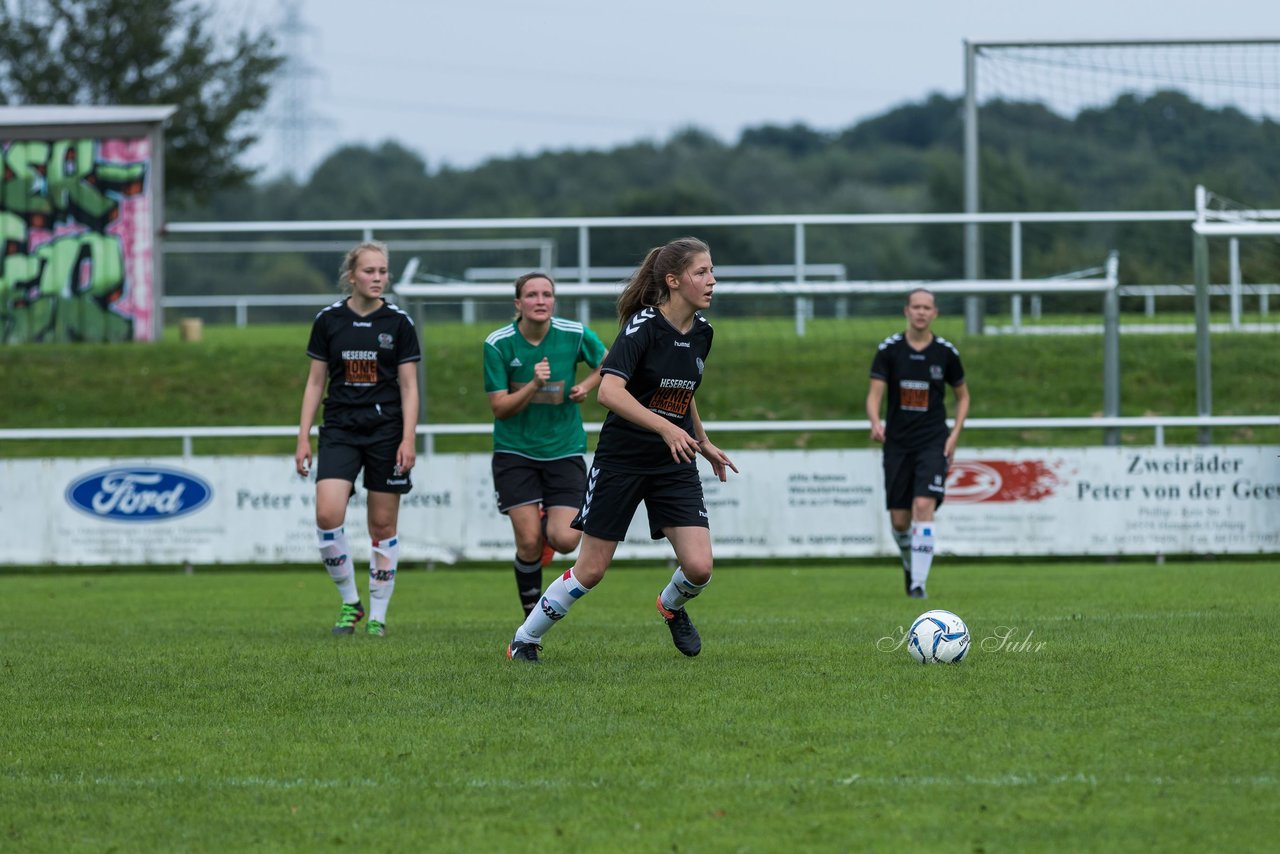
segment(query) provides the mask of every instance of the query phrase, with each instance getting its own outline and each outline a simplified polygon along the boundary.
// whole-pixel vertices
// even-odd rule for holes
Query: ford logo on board
[[[208,502],[212,495],[212,487],[205,481],[193,475],[165,468],[140,467],[108,469],[92,473],[73,482],[66,490],[66,500],[76,509],[96,518],[126,522],[150,522],[171,519],[194,512]]]

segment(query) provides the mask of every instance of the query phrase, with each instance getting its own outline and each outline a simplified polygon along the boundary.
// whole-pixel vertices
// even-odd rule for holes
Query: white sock
[[[541,638],[554,624],[565,616],[572,604],[591,590],[581,585],[573,574],[572,567],[548,585],[538,603],[532,610],[515,635],[515,640],[524,643],[540,643]]]
[[[701,585],[694,584],[686,577],[681,567],[677,567],[670,582],[663,590],[660,595],[663,607],[670,611],[682,609],[687,602],[696,597],[705,589],[710,580]]]
[[[909,526],[908,528],[900,531],[896,529],[892,529],[894,539],[899,549],[904,568],[910,569],[912,558],[912,528]]]
[[[343,528],[327,530],[317,528],[317,540],[321,557],[327,571],[337,587],[344,603],[354,604],[360,600],[356,585],[348,541]]]
[[[928,578],[935,548],[935,540],[936,526],[933,521],[916,523],[912,528],[911,539],[911,567],[912,587],[924,587]]]
[[[369,619],[385,623],[387,610],[394,588],[399,554],[398,537],[394,534],[384,540],[372,540],[369,589],[370,607]]]

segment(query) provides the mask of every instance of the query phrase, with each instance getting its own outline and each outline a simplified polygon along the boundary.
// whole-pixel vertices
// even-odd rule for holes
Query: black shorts
[[[887,509],[911,510],[914,497],[933,497],[936,501],[936,506],[941,506],[945,496],[945,484],[948,467],[943,444],[912,451],[905,451],[886,449],[884,455],[885,488]]]
[[[495,452],[492,462],[492,474],[499,513],[506,514],[514,507],[541,502],[544,507],[581,507],[586,481],[585,464],[582,457],[577,456],[545,461],[535,460],[512,453]]]
[[[319,441],[316,465],[316,480],[339,479],[354,483],[359,472],[364,471],[363,487],[370,492],[406,494],[413,488],[410,476],[399,472],[396,466],[396,455],[403,437],[403,422],[398,407],[392,412],[385,412],[373,423],[353,425],[356,429],[334,426],[326,415],[326,421],[319,431]]]
[[[663,538],[662,529],[668,527],[709,527],[709,519],[705,504],[700,477],[696,466],[689,466],[672,472],[649,474],[628,474],[606,471],[593,467],[590,472],[581,508],[571,526],[599,539],[617,542],[623,541],[639,504],[643,500],[646,506],[651,539]]]

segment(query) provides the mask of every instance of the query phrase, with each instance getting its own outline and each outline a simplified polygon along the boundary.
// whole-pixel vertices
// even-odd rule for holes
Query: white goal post
[[[1231,240],[1233,256],[1237,253],[1237,239],[1265,237],[1280,238],[1280,209],[1252,209],[1231,201],[1226,207],[1215,207],[1214,200],[1221,200],[1202,185],[1195,187],[1195,219],[1192,224],[1195,289],[1196,361],[1197,417],[1212,414],[1212,380],[1209,323],[1210,306],[1209,249],[1211,238],[1225,238]],[[1209,427],[1201,427],[1199,440],[1204,444],[1210,440]],[[1233,316],[1239,311],[1233,303]]]

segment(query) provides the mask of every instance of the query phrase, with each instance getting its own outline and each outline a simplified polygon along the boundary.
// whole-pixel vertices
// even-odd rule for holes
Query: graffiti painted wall
[[[147,137],[38,140],[1,140],[3,165],[0,187],[0,236],[4,247],[0,272],[0,343],[149,340],[152,336],[154,229],[151,197],[147,190],[151,161],[151,142]]]

